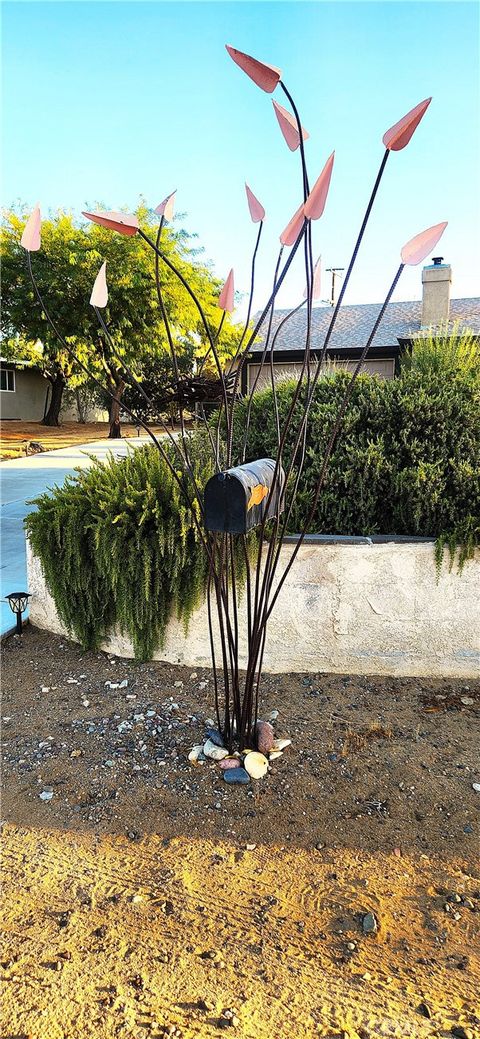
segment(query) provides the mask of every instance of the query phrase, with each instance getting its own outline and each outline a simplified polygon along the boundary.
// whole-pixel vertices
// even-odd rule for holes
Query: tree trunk
[[[86,424],[87,418],[87,405],[82,401],[81,394],[79,387],[75,387],[75,394],[79,424]]]
[[[111,389],[114,394],[114,399],[111,399],[109,409],[109,418],[110,426],[108,438],[113,439],[121,438],[120,407],[121,398],[126,385],[123,379],[120,378]]]
[[[66,384],[66,380],[63,373],[59,373],[49,380],[51,385],[51,396],[47,411],[42,421],[43,425],[56,427],[60,426],[59,415],[61,409],[63,393]]]

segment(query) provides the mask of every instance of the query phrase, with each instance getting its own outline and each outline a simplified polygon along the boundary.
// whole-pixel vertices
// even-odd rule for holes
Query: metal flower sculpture
[[[218,348],[226,312],[234,310],[234,275],[230,270],[217,302],[222,314],[215,328],[209,323],[197,295],[161,245],[164,223],[173,219],[174,191],[157,208],[159,224],[155,242],[145,233],[134,215],[116,212],[84,213],[89,219],[123,235],[139,235],[154,254],[158,302],[172,358],[174,378],[165,398],[177,403],[180,420],[180,437],[173,437],[165,423],[169,443],[158,439],[145,421],[130,412],[131,417],[143,427],[165,459],[183,495],[202,543],[208,564],[207,600],[217,722],[226,750],[256,747],[259,734],[258,706],[268,622],[314,516],[330,458],[339,436],[355,382],[405,266],[420,263],[436,245],[447,224],[438,224],[411,239],[401,250],[401,260],[334,418],[320,470],[301,530],[292,548],[285,541],[293,508],[302,479],[309,414],[324,359],[390,153],[405,148],[423,117],[431,99],[421,102],[383,134],[384,152],[323,344],[312,343],[312,307],[320,292],[320,263],[313,260],[312,223],[322,217],[327,203],[335,156],[331,155],[311,188],[304,149],[308,135],[279,70],[227,45],[228,54],[253,82],[268,94],[281,87],[294,115],[274,102],[278,123],[290,149],[299,151],[301,203],[280,235],[280,249],[275,265],[271,292],[252,329],[250,322],[255,286],[255,266],[266,210],[246,184],[246,192],[250,218],[259,226],[252,257],[248,314],[236,354],[225,371],[221,363]],[[242,430],[239,426],[238,403],[242,375],[250,348],[262,330],[263,347],[253,393],[262,370],[269,376],[277,435],[276,458],[249,459],[248,440],[252,396],[242,412]],[[171,328],[163,299],[162,272],[165,266],[176,276],[196,306],[204,333],[205,351],[191,380],[180,376],[175,338],[179,331]],[[275,344],[282,326],[303,306],[306,312],[303,360],[286,416],[280,418],[274,373]],[[205,488],[197,486],[190,457],[189,437],[185,424],[185,410],[205,425],[216,472]],[[272,332],[276,297],[301,246],[304,257],[306,290],[303,298]],[[40,213],[37,207],[28,221],[22,239],[36,295],[54,332],[61,336],[40,295],[32,268],[31,252],[40,249]],[[116,353],[103,313],[108,297],[104,263],[97,276],[90,301],[112,350]],[[246,588],[241,596],[237,568],[239,540],[246,568]],[[202,403],[216,401],[216,419],[206,418]],[[206,380],[202,374],[207,358],[216,370],[214,379]],[[118,355],[127,380],[137,381]],[[69,344],[62,340],[64,348],[75,357]],[[289,440],[288,464],[284,461]],[[148,402],[140,382],[136,384]]]

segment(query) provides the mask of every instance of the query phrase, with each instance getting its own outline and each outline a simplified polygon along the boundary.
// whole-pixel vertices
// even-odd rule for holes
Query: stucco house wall
[[[257,392],[271,386],[271,372],[269,362],[262,366],[250,362],[247,368],[248,378],[248,392],[254,385]],[[391,359],[367,360],[362,365],[361,371],[382,378],[393,379],[395,374],[395,361]],[[302,362],[284,362],[280,361],[273,364],[275,381],[283,381],[287,379],[298,379],[302,366]],[[335,366],[351,372],[355,371],[356,361],[335,361]],[[313,364],[311,370],[315,371],[317,365]]]
[[[0,411],[2,419],[19,420],[37,422],[43,419],[46,396],[49,384],[47,380],[37,371],[22,370],[17,368],[14,372],[15,390],[0,390]],[[4,365],[5,369],[9,371],[9,365]]]
[[[28,422],[38,422],[42,420],[44,415],[46,398],[49,391],[49,381],[37,370],[17,367],[2,362],[2,367],[4,371],[13,373],[13,381],[14,389],[0,389],[0,417],[6,420],[14,420]],[[78,422],[78,412],[75,404],[63,406],[60,413],[60,421],[71,422]],[[99,407],[89,409],[88,422],[108,422],[108,411]]]

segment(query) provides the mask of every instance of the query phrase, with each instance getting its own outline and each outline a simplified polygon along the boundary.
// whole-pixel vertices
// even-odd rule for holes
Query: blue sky
[[[383,152],[383,132],[421,99],[433,94],[432,104],[406,150],[390,156],[379,197],[345,302],[380,302],[397,267],[401,245],[420,230],[443,220],[449,221],[440,250],[453,267],[455,297],[478,295],[479,75],[479,15],[476,3],[423,2],[232,2],[20,2],[3,3],[3,204],[40,202],[43,210],[61,207],[77,212],[98,200],[108,208],[133,207],[141,193],[153,207],[175,187],[184,227],[195,233],[220,278],[234,266],[237,289],[247,291],[255,229],[249,220],[243,185],[246,179],[267,210],[255,306],[268,294],[278,249],[278,236],[301,200],[298,154],[288,151],[273,113],[271,97],[257,88],[232,62],[223,46],[227,42],[281,68],[310,135],[306,150],[311,182],[315,180],[333,148],[337,155],[325,216],[314,227],[314,249],[326,266],[346,266]],[[280,296],[280,305],[296,304],[302,296],[305,281],[299,261]],[[420,268],[407,271],[397,290],[395,299],[421,298]]]

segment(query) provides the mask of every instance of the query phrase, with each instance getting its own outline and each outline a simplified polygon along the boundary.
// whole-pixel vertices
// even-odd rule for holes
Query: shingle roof
[[[361,304],[341,307],[329,345],[331,350],[363,347],[367,341],[379,312],[381,304]],[[376,347],[398,346],[398,339],[407,338],[421,328],[421,300],[391,303],[378,330],[372,345]],[[304,350],[306,316],[304,307],[285,323],[275,343],[275,352],[285,350]],[[450,323],[457,322],[480,334],[480,297],[450,300]],[[332,309],[328,307],[316,307],[312,313],[312,349],[321,348],[332,316]],[[286,309],[275,312],[271,335],[288,312]],[[264,325],[255,344],[252,348],[252,353],[263,349],[262,338],[265,329]]]

